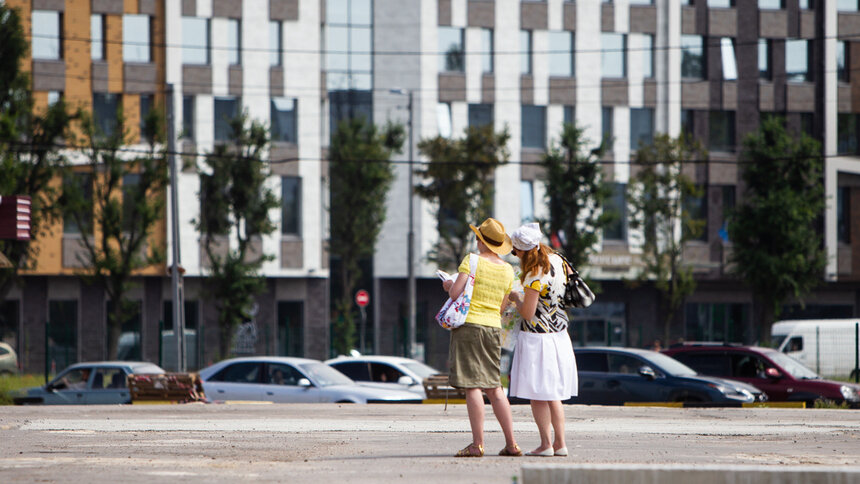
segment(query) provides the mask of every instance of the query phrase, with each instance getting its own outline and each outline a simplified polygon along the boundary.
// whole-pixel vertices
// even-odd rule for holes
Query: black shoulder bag
[[[595,296],[576,270],[562,254],[555,252],[563,260],[566,279],[564,295],[562,302],[564,307],[573,308],[585,308],[591,305],[595,301]],[[570,267],[570,273],[566,270]]]

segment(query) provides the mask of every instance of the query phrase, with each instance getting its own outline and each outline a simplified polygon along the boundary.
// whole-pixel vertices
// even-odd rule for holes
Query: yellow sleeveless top
[[[492,327],[501,327],[500,309],[503,299],[513,288],[514,272],[512,266],[507,263],[498,264],[491,262],[477,255],[478,261],[473,292],[470,307],[465,322]],[[459,266],[458,271],[466,274],[470,272],[469,256],[467,255]]]

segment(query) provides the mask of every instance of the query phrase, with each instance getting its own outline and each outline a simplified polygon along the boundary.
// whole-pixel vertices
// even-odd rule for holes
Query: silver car
[[[428,377],[439,374],[439,371],[417,360],[403,357],[371,355],[363,355],[361,356],[341,356],[337,358],[328,360],[325,363],[343,373],[361,385],[374,387],[405,390],[415,393],[422,399],[426,398],[423,382]]]
[[[124,404],[131,403],[131,395],[127,385],[127,376],[133,374],[164,374],[165,370],[154,364],[146,362],[106,361],[104,362],[90,362],[73,364],[65,369],[45,386],[26,389],[24,393],[13,398],[14,403],[20,405],[42,404],[51,405],[82,404]]]
[[[13,348],[6,343],[0,341],[0,376],[7,376],[19,373],[18,372],[18,366],[17,356]]]
[[[277,403],[317,403],[321,402],[344,403],[421,403],[421,397],[408,391],[363,387],[343,374],[317,360],[291,357],[245,357],[225,360],[199,371],[206,397],[211,401],[269,401]]]

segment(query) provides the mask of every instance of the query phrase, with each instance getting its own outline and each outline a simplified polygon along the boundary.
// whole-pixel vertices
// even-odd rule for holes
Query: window
[[[52,362],[58,371],[78,361],[77,359],[78,300],[49,300],[48,315],[47,351],[46,360]]]
[[[88,208],[91,207],[93,194],[92,177],[91,173],[74,173],[63,180],[63,191],[69,195],[75,194],[79,194],[83,202],[83,207],[87,207],[86,213],[78,209],[82,219],[79,223],[73,216],[65,216],[63,220],[63,234],[92,234],[93,222],[92,214]]]
[[[240,362],[228,366],[220,371],[210,379],[214,381],[240,383],[259,383],[261,374],[261,364],[254,362]]]
[[[746,304],[706,303],[688,303],[684,305],[685,337],[688,341],[706,341],[739,342],[743,340],[744,331],[749,321],[750,305]],[[713,354],[695,352],[697,353],[680,353],[675,357],[698,371],[704,371],[707,367],[701,365],[708,363],[716,367],[718,361]],[[723,372],[714,374],[730,376],[730,366],[728,362],[723,362]],[[689,361],[680,357],[690,357],[694,355],[699,356],[695,360]]]
[[[626,241],[627,236],[626,231],[627,227],[626,190],[626,185],[621,183],[610,183],[612,194],[606,201],[603,208],[606,213],[614,215],[613,219],[603,230],[603,239],[607,240]]]
[[[532,52],[533,48],[532,37],[532,31],[528,30],[520,30],[520,50],[521,70],[521,74],[527,75],[532,74]]]
[[[858,130],[857,115],[852,113],[838,113],[837,124],[837,153],[850,154],[857,153],[858,149]]]
[[[153,95],[149,94],[142,94],[140,97],[140,111],[139,128],[141,141],[149,141],[146,136],[147,130],[147,119],[153,107]]]
[[[711,111],[709,114],[709,150],[716,151],[735,151],[735,111]]]
[[[521,108],[521,144],[523,148],[545,148],[546,138],[546,108],[543,106],[523,105]]]
[[[579,371],[589,372],[606,373],[608,370],[607,358],[605,353],[585,353],[576,355],[577,367]]]
[[[735,207],[736,195],[736,187],[733,185],[726,185],[721,188],[722,202],[722,217],[719,231],[718,233],[720,238],[725,242],[729,242],[728,227],[729,220]]]
[[[574,40],[571,32],[565,31],[550,31],[548,34],[548,40],[549,52],[548,57],[549,75],[559,77],[571,77],[575,75],[574,62]]]
[[[104,37],[104,16],[100,14],[93,14],[91,17],[91,29],[90,33],[91,41],[91,56],[92,60],[104,60],[105,56]]]
[[[601,33],[602,51],[601,57],[602,65],[602,78],[622,78],[626,76],[625,49],[625,35],[616,33]]]
[[[653,4],[653,0],[629,0],[628,4],[633,5],[649,5]]]
[[[800,9],[809,9],[813,8],[813,0],[798,0],[798,4]]]
[[[785,43],[786,57],[785,61],[786,69],[786,77],[788,81],[803,82],[810,81],[809,68],[809,45],[808,40],[802,39],[787,39]]]
[[[737,68],[734,44],[733,39],[724,37],[720,39],[721,54],[723,77],[724,80],[737,80]]]
[[[687,223],[682,224],[684,235],[688,240],[696,240],[707,241],[707,199],[706,190],[702,188],[700,196],[685,195],[683,198],[683,204],[682,208],[686,219],[691,222],[699,222],[705,224],[700,233],[692,233]]]
[[[566,124],[575,124],[575,106],[569,105],[564,105],[563,108],[563,122]]]
[[[356,381],[371,381],[369,363],[362,361],[356,361],[354,362],[349,362],[333,363],[330,365],[353,380]]]
[[[781,0],[758,0],[758,7],[761,9],[780,9],[784,8],[783,1]]]
[[[534,198],[533,181],[529,180],[520,180],[520,193],[521,223],[524,224],[534,221]]]
[[[654,46],[654,35],[643,35],[640,37],[641,43],[642,74],[644,78],[652,78],[654,75],[654,54],[653,50]]]
[[[194,129],[195,123],[195,100],[194,96],[183,96],[182,113],[183,120],[182,121],[182,136],[190,140],[195,140],[195,135]]]
[[[686,135],[692,137],[696,134],[694,130],[695,125],[694,121],[695,115],[693,110],[685,109],[681,109],[681,132]]]
[[[32,40],[31,46],[33,59],[58,60],[62,58],[62,54],[60,38],[62,33],[61,13],[56,11],[36,10],[32,10]]]
[[[836,5],[837,11],[855,12],[858,11],[858,0],[837,0]]]
[[[481,45],[482,50],[481,54],[482,72],[485,73],[492,73],[494,69],[494,64],[493,55],[494,51],[493,42],[493,29],[483,28],[481,31]]]
[[[93,93],[93,120],[97,134],[105,136],[112,136],[117,128],[121,128],[118,124],[119,95],[110,93]]]
[[[184,316],[185,337],[184,342],[187,368],[190,370],[200,368],[199,362],[201,355],[201,339],[203,334],[198,332],[199,310],[199,301],[186,299],[183,306]],[[176,368],[176,342],[173,321],[173,305],[171,300],[164,300],[162,317],[163,323],[161,334],[162,353],[161,366],[168,368]]]
[[[271,107],[271,137],[272,141],[280,141],[294,143],[298,143],[297,134],[297,100],[285,98],[275,98],[270,101]]]
[[[123,230],[129,232],[135,227],[137,214],[138,203],[142,201],[136,199],[140,182],[140,174],[125,174],[122,180],[122,207],[123,215],[122,220]]]
[[[769,80],[772,78],[771,61],[771,53],[772,45],[770,40],[766,39],[759,39],[758,44],[758,62],[759,78]]]
[[[92,390],[98,390],[125,389],[127,378],[125,371],[119,368],[113,367],[105,367],[101,368],[97,368],[93,379]]]
[[[450,103],[437,103],[437,127],[439,136],[446,138],[450,138],[452,135],[452,130],[451,107]]]
[[[847,67],[847,50],[848,48],[846,42],[838,39],[836,43],[837,59],[837,80],[844,82],[849,82],[849,70]]]
[[[440,59],[440,72],[465,72],[463,28],[450,27],[439,27],[438,31]]]
[[[845,186],[839,186],[837,190],[837,239],[840,243],[849,244],[851,243],[850,236],[851,229],[850,220],[850,197],[851,187]]]
[[[692,35],[681,35],[681,74],[683,78],[693,78],[700,79],[704,77],[704,69],[705,63],[704,59],[703,40],[702,36]]]
[[[47,101],[49,107],[52,106],[61,100],[63,96],[63,93],[59,91],[48,91]]]
[[[151,24],[149,15],[127,15],[123,15],[123,61],[128,62],[148,63],[151,62],[151,45],[150,40],[151,36],[150,28]]]
[[[493,104],[469,104],[468,109],[468,122],[469,127],[480,127],[493,124],[494,121]]]
[[[231,139],[233,135],[232,129],[230,125],[232,120],[239,115],[238,100],[232,97],[216,97],[214,100],[214,131],[215,141],[227,141]]]
[[[642,361],[634,357],[620,354],[609,353],[607,354],[608,360],[608,372],[611,373],[638,375],[639,368],[645,364]]]
[[[280,66],[282,63],[282,52],[283,48],[281,32],[282,26],[280,22],[276,21],[269,21],[269,40],[270,60],[269,62],[270,66]],[[332,54],[327,54],[327,60],[331,55]]]
[[[729,8],[733,6],[733,0],[707,0],[707,6],[710,8]]]
[[[204,65],[209,64],[210,60],[209,43],[209,20],[204,18],[190,17],[182,17],[182,59],[184,64],[191,64]]]
[[[304,345],[303,302],[299,301],[278,301],[277,305],[278,351],[278,355],[283,356],[293,356],[300,357],[304,356]]]
[[[301,234],[301,177],[294,177],[284,176],[282,179],[282,198],[281,196],[282,212],[281,220],[282,222],[282,234],[300,236]]]
[[[609,106],[603,106],[601,112],[601,125],[602,129],[601,133],[601,142],[605,143],[609,146],[611,146],[614,136],[613,132],[614,112],[613,107]]]
[[[239,19],[227,19],[227,37],[228,59],[229,64],[233,65],[237,65],[241,63],[241,25]]]
[[[326,7],[325,40],[326,44],[326,81],[329,91],[361,90],[370,92],[373,83],[372,76],[373,25],[372,4],[371,0],[327,0]],[[366,106],[356,100],[354,93],[350,93],[347,106],[334,106],[332,110],[344,110],[349,113],[342,119],[353,117],[358,113],[362,114],[373,105],[369,100]],[[341,119],[337,112],[333,118]],[[368,119],[373,117],[367,114]]]
[[[630,108],[630,150],[637,150],[640,145],[644,145],[651,144],[653,137],[653,109],[649,108]]]

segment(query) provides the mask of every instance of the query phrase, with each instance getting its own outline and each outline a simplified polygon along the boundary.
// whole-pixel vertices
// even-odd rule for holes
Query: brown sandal
[[[484,453],[483,446],[471,443],[463,449],[462,449],[455,454],[455,457],[483,457]]]
[[[516,443],[512,448],[507,446],[500,451],[499,454],[501,456],[507,456],[518,457],[523,455],[522,451]]]

